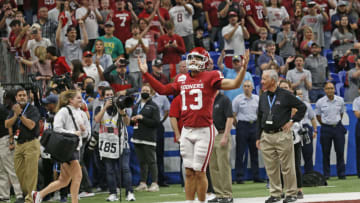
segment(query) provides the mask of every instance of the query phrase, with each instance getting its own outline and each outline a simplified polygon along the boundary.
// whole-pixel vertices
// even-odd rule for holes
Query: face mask
[[[141,93],[141,98],[145,100],[149,98],[150,94],[149,96],[149,93]]]
[[[87,95],[92,95],[94,92],[94,85],[91,83],[87,85],[85,89]]]

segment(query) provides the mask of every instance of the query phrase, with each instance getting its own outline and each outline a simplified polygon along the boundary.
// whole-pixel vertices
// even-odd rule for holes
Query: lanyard
[[[271,112],[272,107],[276,99],[276,95],[275,94],[271,102],[270,101],[270,96],[268,95],[267,97],[270,109],[270,113]]]
[[[25,108],[21,114],[22,115],[25,113],[29,105],[29,104],[28,102]],[[18,127],[20,127],[21,121],[19,118],[18,123]]]
[[[140,102],[137,110],[137,114],[139,114],[143,107],[144,105],[145,107],[145,103],[142,107]]]

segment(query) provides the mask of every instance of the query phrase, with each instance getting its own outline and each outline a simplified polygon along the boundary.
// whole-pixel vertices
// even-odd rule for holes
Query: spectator
[[[138,21],[138,18],[132,8],[132,5],[129,1],[127,7],[126,4],[126,0],[116,0],[115,3],[115,9],[112,14],[111,18],[115,25],[115,31],[113,31],[116,38],[120,39],[123,44],[132,36],[131,29],[131,24]]]
[[[135,80],[131,74],[127,73],[126,66],[127,68],[128,62],[125,58],[119,58],[116,62],[106,69],[103,74],[105,79],[109,82],[117,94],[119,91],[119,94],[124,95],[131,95],[139,90],[140,87],[137,84]],[[116,75],[110,73],[116,70]]]
[[[42,0],[38,0],[38,8],[45,7],[49,10],[50,10],[56,7],[56,2],[54,1]]]
[[[84,22],[85,26],[88,36],[89,42],[85,50],[91,50],[95,42],[95,40],[99,37],[98,32],[98,22],[100,22],[103,20],[102,17],[97,8],[91,7],[89,5],[89,1],[87,0],[81,0],[81,4],[82,6],[80,8],[76,9],[76,19],[77,21],[81,20]],[[80,33],[83,40],[84,38],[83,34],[84,35],[81,31]]]
[[[154,59],[152,63],[152,72],[151,74],[152,76],[163,84],[165,84],[164,85],[169,83],[168,77],[167,76],[163,74],[163,67],[162,60],[159,58],[155,59]],[[145,81],[144,79],[144,83],[147,83],[146,79]]]
[[[265,27],[261,27],[259,30],[259,39],[256,40],[252,43],[251,48],[251,54],[254,54],[255,56],[255,64],[257,64],[257,61],[259,57],[260,56],[264,53],[266,52],[266,45],[268,36],[268,32],[266,28]]]
[[[245,43],[244,39],[249,39],[249,33],[246,28],[245,25],[245,19],[241,19],[240,22],[236,12],[234,11],[230,11],[228,15],[229,20],[229,24],[222,28],[222,36],[224,37],[225,45],[224,50],[225,48],[225,53],[229,53],[228,57],[230,60],[227,60],[227,57],[225,57],[225,63],[227,67],[232,68],[232,63],[229,61],[231,60],[232,56],[242,55],[242,57],[245,53]]]
[[[204,0],[203,3],[203,9],[205,13],[205,17],[207,25],[207,29],[210,34],[210,36],[211,50],[215,50],[214,43],[216,40],[220,42],[221,45],[222,36],[221,35],[221,29],[219,21],[218,12],[218,8],[222,1],[224,0]]]
[[[331,39],[332,49],[333,47],[333,56],[334,60],[338,61],[345,53],[347,50],[351,49],[353,45],[356,41],[356,37],[354,33],[349,24],[349,21],[348,16],[342,16],[340,22],[339,26],[333,31]]]
[[[99,60],[101,66],[105,68],[106,69],[112,65],[113,63],[112,57],[108,54],[105,53],[105,50],[104,43],[101,39],[97,39],[94,46],[95,50],[94,49],[95,54],[93,56],[93,61]]]
[[[135,150],[137,158],[139,162],[140,168],[140,184],[134,189],[137,191],[149,191],[154,192],[159,191],[159,185],[157,184],[158,178],[158,173],[156,163],[156,130],[160,123],[160,117],[159,110],[157,106],[152,100],[150,96],[151,90],[149,86],[143,86],[141,90],[141,100],[135,105],[133,109],[130,123],[134,126],[134,131],[133,136],[131,140],[134,145]],[[148,172],[150,172],[152,179],[152,183],[149,189],[146,184],[148,177]]]
[[[257,130],[256,126],[259,97],[258,95],[252,94],[253,89],[253,82],[249,80],[245,80],[243,85],[244,89],[244,93],[240,94],[233,99],[232,104],[233,114],[236,119],[235,121],[236,125],[236,154],[235,165],[236,177],[235,177],[237,184],[243,184],[244,182],[245,170],[247,166],[245,155],[247,151],[247,148],[249,148],[251,163],[251,168],[254,182],[265,182],[260,178],[259,174],[258,151],[256,147],[256,140]]]
[[[185,53],[185,47],[183,39],[178,35],[174,33],[174,24],[170,21],[169,21],[165,23],[164,27],[167,33],[159,37],[157,50],[158,54],[163,54],[163,61],[162,61],[164,65],[163,70],[165,75],[169,78],[170,78],[170,64],[178,64],[181,60],[181,55]]]
[[[152,62],[157,56],[157,39],[159,38],[160,34],[163,35],[164,33],[162,26],[160,26],[160,33],[156,32],[157,31],[150,30],[151,25],[149,23],[146,19],[142,18],[141,17],[138,21],[141,33],[140,35],[144,37],[143,38],[147,39],[149,43],[149,50],[147,54],[146,55],[146,59],[149,66],[150,68],[152,63]]]
[[[246,12],[243,6],[243,3],[242,3],[238,1],[222,1],[218,7],[218,11],[220,27],[222,28],[227,25],[229,24],[229,13],[233,11],[233,12],[237,13],[236,14],[239,18],[240,19],[244,18]]]
[[[323,30],[324,24],[326,24],[329,18],[325,11],[321,9],[319,5],[315,2],[314,1],[310,1],[307,5],[308,5],[308,15],[305,15],[298,26],[297,31],[299,32],[303,31],[304,27],[307,26],[311,27],[313,31],[314,37],[314,41],[322,47],[326,46],[325,45],[324,40],[324,28]],[[321,14],[316,13],[318,12],[319,10]]]
[[[38,21],[35,23],[38,23],[41,27],[41,29],[42,37],[46,38],[50,40],[52,44],[55,44],[56,33],[53,32],[55,31],[58,26],[58,22],[53,20],[48,17],[48,9],[45,7],[40,7],[38,13]]]
[[[232,179],[231,172],[230,155],[232,139],[231,136],[231,130],[233,122],[233,113],[231,103],[229,99],[218,90],[215,99],[213,107],[213,114],[214,124],[216,128],[218,133],[215,137],[213,145],[213,149],[211,157],[209,163],[210,174],[213,187],[216,198],[208,202],[233,202],[232,193]]]
[[[71,70],[68,64],[67,64],[64,56],[58,56],[57,54],[56,47],[52,46],[46,48],[47,52],[47,59],[50,59],[51,61],[52,72],[56,75],[58,76],[62,75],[66,73],[71,73]]]
[[[291,30],[291,21],[287,20],[284,20],[282,23],[282,31],[279,31],[276,38],[276,42],[278,45],[280,50],[279,51],[279,55],[286,61],[287,58],[296,54],[296,52],[295,48],[297,45],[296,33],[295,32]]]
[[[341,22],[341,17],[344,15],[348,16],[348,19],[350,27],[354,30],[358,30],[356,29],[358,28],[357,21],[350,16],[347,12],[347,7],[348,3],[346,1],[340,0],[337,4],[336,12],[335,14],[331,16],[331,20],[332,28],[334,29],[340,26]]]
[[[360,55],[358,55],[355,60],[355,68],[350,69],[348,72],[349,89],[346,91],[345,100],[345,101],[349,102],[353,102],[355,98],[357,98],[359,95],[358,86],[359,88],[360,80]]]
[[[174,24],[175,28],[175,34],[176,34],[182,37],[186,48],[186,52],[188,52],[192,49],[194,48],[193,27],[193,21],[194,9],[192,5],[184,0],[175,0],[176,4],[176,5],[172,7],[169,11],[169,13],[170,17]]]
[[[270,66],[271,62],[275,62],[280,68],[280,72],[283,73],[287,71],[288,69],[289,63],[293,61],[294,58],[292,57],[287,58],[286,63],[285,65],[284,62],[283,58],[275,54],[276,49],[275,42],[273,41],[268,41],[266,44],[266,53],[263,53],[258,59],[257,63],[257,67],[256,71],[257,75],[261,75],[262,71],[269,69],[269,64]]]
[[[301,43],[300,44],[300,53],[307,57],[308,56],[311,54],[311,47],[312,45],[315,41],[314,35],[313,31],[311,27],[306,26],[303,30],[303,39]]]
[[[105,31],[105,35],[98,38],[98,39],[103,41],[105,50],[105,54],[111,55],[113,61],[115,61],[120,57],[124,55],[124,49],[123,44],[117,37],[113,36],[114,30],[115,30],[114,26],[114,22],[110,21],[107,21],[104,26]],[[95,50],[95,43],[93,49],[92,47],[92,52],[96,51]]]
[[[129,74],[133,77],[135,81],[136,87],[141,87],[142,85],[142,78],[138,65],[137,61],[139,56],[142,60],[146,60],[146,54],[148,53],[149,49],[149,43],[147,39],[143,38],[140,34],[140,29],[138,24],[133,24],[131,27],[131,32],[132,30],[133,37],[127,40],[125,44],[126,53],[129,55]]]
[[[189,3],[193,6],[194,10],[193,21],[193,28],[196,30],[199,26],[203,26],[205,22],[204,15],[203,4],[203,0],[196,0],[192,1],[189,1]],[[196,44],[195,47],[197,47]]]
[[[309,101],[309,90],[311,90],[312,86],[312,79],[311,72],[308,70],[304,70],[304,57],[300,55],[298,55],[294,57],[295,63],[295,69],[293,69],[287,72],[286,79],[287,80],[291,83],[291,88],[294,90],[302,89],[303,99],[303,100],[308,101]]]
[[[46,47],[46,48],[52,45],[49,39],[45,38],[42,37],[41,28],[39,24],[33,24],[30,29],[30,34],[28,34],[26,36],[23,46],[23,52],[30,51],[31,59],[32,60],[37,60],[37,57],[36,57],[34,52],[36,47],[41,46]],[[30,41],[30,35],[32,39]]]
[[[217,63],[219,70],[221,70],[225,78],[233,79],[236,78],[236,77],[243,66],[243,61],[241,56],[240,55],[234,56],[232,58],[232,69],[231,69],[226,66],[227,65],[222,63],[225,53],[226,52],[222,51]],[[238,95],[243,93],[243,84],[241,84],[240,88],[229,90],[224,91],[224,95],[228,97],[230,100],[231,101]],[[250,73],[248,72],[245,73],[244,81],[248,81],[247,80],[251,81],[252,85],[253,86],[254,86],[252,77]]]
[[[316,104],[315,111],[318,122],[321,124],[320,133],[321,133],[320,142],[322,147],[323,161],[323,174],[328,180],[330,177],[330,154],[332,143],[333,141],[335,149],[337,164],[337,174],[340,179],[346,179],[345,168],[344,153],[346,128],[343,126],[342,121],[343,114],[345,110],[345,104],[343,98],[335,95],[335,87],[333,83],[327,82],[324,87],[326,95],[317,101]]]
[[[360,43],[354,43],[354,44],[353,48],[346,51],[343,57],[342,56],[338,63],[338,67],[341,67],[342,69],[347,71],[355,67],[355,60],[360,51]]]
[[[113,10],[109,8],[113,7],[112,6],[111,4],[110,6],[110,0],[101,0],[100,3],[100,13],[102,17],[103,21],[100,23],[99,24],[99,29],[100,27],[99,34],[102,35],[104,34],[104,24],[108,19],[108,15],[110,18],[111,13],[113,13]]]
[[[76,59],[81,60],[82,56],[82,49],[86,47],[88,43],[87,31],[86,30],[83,21],[79,20],[79,26],[83,33],[83,39],[77,39],[77,34],[76,27],[72,26],[69,26],[66,32],[66,36],[68,37],[62,40],[61,36],[62,24],[62,20],[58,23],[58,27],[56,31],[56,44],[57,46],[60,50],[61,55],[65,57],[67,63],[71,65],[71,61]]]
[[[72,76],[71,76],[73,84],[75,84],[82,83],[82,82],[87,76],[83,68],[83,65],[81,60],[76,60],[78,59],[71,61],[70,67],[72,71]],[[78,87],[81,86],[83,85],[78,85]]]
[[[10,24],[11,31],[9,37],[10,51],[12,52],[14,51],[18,53],[18,56],[20,52],[21,54],[21,46],[25,39],[23,36],[24,36],[23,31],[22,33],[23,28],[21,23],[20,21],[15,19]],[[20,35],[22,36],[19,36]],[[20,39],[17,39],[18,38]]]
[[[356,148],[356,155],[357,173],[359,180],[360,178],[360,141],[359,122],[360,124],[359,120],[358,120],[356,124],[355,134]],[[359,99],[360,97],[358,97],[354,100],[353,105],[353,111],[356,117],[359,119],[360,117]],[[360,85],[358,88],[360,89]]]
[[[317,100],[325,95],[323,88],[328,77],[330,80],[330,74],[328,70],[328,62],[326,58],[326,57],[320,55],[321,48],[318,44],[314,43],[311,46],[311,52],[312,54],[308,56],[305,60],[305,63],[304,68],[310,71],[311,72],[312,80],[311,78],[312,83],[312,87],[309,93],[310,102],[314,104]]]
[[[179,74],[184,74],[188,73],[188,69],[186,65],[186,61],[184,60],[183,60],[179,62]]]
[[[204,35],[204,29],[200,26],[199,26],[195,29],[194,40],[194,46],[197,47],[202,47],[208,50],[211,48],[209,46],[205,47],[204,42],[203,33]]]
[[[91,77],[95,80],[94,85],[96,89],[99,82],[105,80],[103,74],[103,68],[100,64],[99,60],[97,59],[94,64],[92,59],[93,55],[92,52],[88,51],[85,51],[83,54],[83,60],[84,66],[83,68],[87,76]]]
[[[81,88],[82,96],[83,100],[87,103],[85,104],[89,104],[94,101],[94,100],[97,96],[95,94],[95,79],[93,77],[87,76],[83,79],[82,84],[82,90]],[[99,91],[98,89],[97,91]]]
[[[31,192],[36,189],[37,182],[38,176],[38,160],[40,156],[40,143],[38,139],[39,133],[40,132],[39,125],[40,115],[37,108],[29,103],[29,99],[26,90],[22,88],[16,89],[16,100],[17,104],[13,105],[8,117],[5,121],[5,128],[8,128],[11,135],[16,139],[17,143],[15,148],[14,157],[14,165],[15,171],[20,183],[21,188],[25,197],[26,202],[32,202],[33,200]]]
[[[291,25],[291,29],[295,31],[296,31],[305,13],[303,8],[302,3],[305,3],[306,6],[306,3],[300,0],[296,0],[294,4],[293,5],[295,9],[294,17],[292,18],[291,19],[292,24]],[[302,41],[303,37],[303,33],[301,32],[297,32],[297,38],[298,42]],[[299,49],[299,45],[295,48]]]
[[[336,7],[336,1],[334,0],[314,0],[318,5],[319,3],[320,8],[325,11],[328,16],[328,18],[327,22],[324,26],[324,33],[325,49],[330,49],[331,34],[333,29],[331,25],[330,10],[331,9],[335,9]]]
[[[267,11],[268,22],[270,27],[274,30],[273,37],[270,36],[270,39],[275,40],[276,35],[281,31],[281,26],[283,21],[285,20],[289,20],[290,18],[288,13],[285,7],[281,5],[280,0],[270,0],[268,4]]]
[[[11,22],[12,21],[15,14],[10,3],[9,2],[5,2],[2,6],[0,14],[0,37],[1,37],[5,38],[9,36],[10,31],[9,30],[9,26]]]
[[[56,1],[56,7],[48,11],[48,18],[53,21],[57,22],[59,25],[60,21],[62,24],[61,40],[64,40],[68,27],[72,25],[72,17],[70,12],[66,10],[65,9],[65,5],[67,1]],[[53,30],[52,31],[53,33]],[[55,45],[55,42],[54,43]]]
[[[150,29],[157,32],[160,32],[160,25],[164,25],[165,22],[169,20],[170,20],[170,16],[167,10],[163,8],[160,8],[160,1],[157,1],[154,6],[153,0],[145,0],[145,7],[141,13],[139,15],[138,13],[138,18],[145,18],[151,24],[151,28]]]

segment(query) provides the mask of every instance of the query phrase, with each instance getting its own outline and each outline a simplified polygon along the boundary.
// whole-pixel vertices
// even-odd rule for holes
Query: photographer
[[[11,22],[14,16],[14,11],[13,11],[10,3],[9,2],[5,2],[2,6],[2,7],[0,11],[0,37],[8,37],[9,33],[9,28],[8,26]]]
[[[130,120],[124,109],[121,109],[113,104],[114,92],[111,87],[105,87],[102,91],[105,100],[105,104],[96,108],[95,112],[96,114],[95,119],[96,123],[100,123],[99,134],[99,148],[100,156],[105,165],[106,171],[106,177],[109,189],[110,195],[106,200],[109,201],[117,201],[117,185],[121,185],[121,172],[123,172],[124,182],[124,186],[126,187],[127,201],[134,200],[135,199],[131,185],[131,176],[129,164],[130,151],[129,147],[126,126],[130,124]],[[120,172],[119,170],[119,162],[122,167]]]
[[[40,143],[37,138],[39,134],[39,125],[40,115],[38,109],[29,103],[28,96],[26,89],[20,88],[16,90],[16,95],[15,97],[17,104],[12,106],[12,110],[9,115],[7,120],[5,120],[5,127],[13,129],[12,133],[14,133],[14,137],[17,141],[14,154],[14,167],[21,186],[23,192],[26,197],[26,202],[32,202],[31,191],[36,189],[38,174],[37,175],[38,167],[38,162],[40,154]]]

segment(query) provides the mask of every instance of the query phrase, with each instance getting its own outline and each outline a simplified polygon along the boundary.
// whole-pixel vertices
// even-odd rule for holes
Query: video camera
[[[58,76],[56,75],[52,77],[51,81],[58,86],[55,89],[59,94],[67,89],[73,89],[73,87],[70,75],[69,73],[65,73],[64,75]]]
[[[109,99],[112,99],[112,105],[118,108],[119,109],[123,109],[132,107],[134,103],[134,98],[132,96],[128,96],[120,95],[121,96],[116,96],[109,98],[105,99],[105,101]]]

